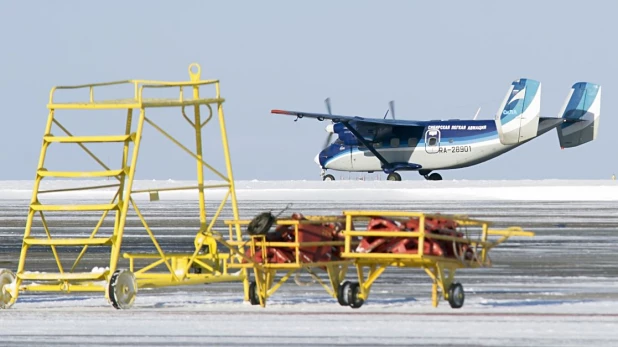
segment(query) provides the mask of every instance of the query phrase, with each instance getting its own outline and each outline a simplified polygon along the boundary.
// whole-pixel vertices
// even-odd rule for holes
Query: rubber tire
[[[7,269],[0,269],[0,290],[1,292],[3,286],[11,284],[15,282],[16,278],[15,274],[11,271]],[[0,309],[7,309],[11,307],[16,300],[7,292],[3,292],[5,293],[0,292],[0,305]]]
[[[460,283],[452,283],[448,290],[448,301],[450,305],[453,309],[458,309],[462,307],[464,303],[465,299],[465,293],[463,287]]]
[[[433,173],[428,176],[427,177],[428,180],[435,181],[441,181],[442,179],[441,175],[437,173]]]
[[[337,297],[338,303],[342,306],[349,306],[348,295],[346,295],[346,292],[349,293],[350,289],[351,282],[347,281],[343,281],[339,286],[337,290]]]
[[[348,298],[349,306],[354,309],[360,308],[364,303],[364,299],[358,298],[359,291],[360,293],[360,288],[359,283],[355,282],[350,285],[350,290],[348,293]]]
[[[324,176],[323,177],[323,181],[335,181],[335,177],[333,175],[329,174],[328,174]]]
[[[131,308],[133,304],[138,291],[137,281],[136,280],[135,275],[128,270],[116,270],[110,278],[109,282],[107,286],[108,296],[111,303],[114,308],[119,309],[127,309]],[[126,298],[118,298],[115,291],[117,284],[118,279],[124,281],[129,280],[131,281],[130,285],[133,291],[132,297]],[[128,300],[128,302],[120,302],[119,299]]]
[[[387,177],[387,180],[392,181],[401,181],[401,177],[399,173],[393,172],[394,173],[390,173]]]
[[[255,281],[253,281],[250,283],[249,290],[249,300],[252,306],[253,305],[258,305],[260,304],[259,297],[257,291],[257,286]]]

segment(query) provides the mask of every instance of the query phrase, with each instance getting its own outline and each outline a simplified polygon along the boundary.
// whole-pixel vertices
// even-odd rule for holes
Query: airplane
[[[512,83],[493,120],[476,120],[479,110],[471,121],[456,119],[420,121],[395,119],[394,101],[389,102],[390,106],[383,118],[367,118],[356,116],[332,115],[329,98],[325,99],[328,114],[272,109],[271,114],[296,116],[295,122],[301,118],[312,118],[320,121],[331,120],[325,129],[329,133],[323,148],[313,160],[321,167],[322,180],[334,180],[334,175],[326,174],[326,170],[353,172],[367,172],[384,171],[389,181],[402,181],[398,171],[416,171],[427,180],[442,180],[442,176],[434,171],[469,167],[490,160],[556,128],[561,149],[575,147],[591,141],[597,138],[601,101],[601,85],[587,82],[578,82],[573,85],[559,114],[560,118],[540,117],[541,83],[533,79],[521,78]],[[338,138],[330,144],[332,134],[337,134]],[[392,119],[385,119],[390,110]]]

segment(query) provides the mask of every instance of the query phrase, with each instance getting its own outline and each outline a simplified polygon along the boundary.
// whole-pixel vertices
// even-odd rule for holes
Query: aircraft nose
[[[320,166],[319,157],[319,153],[317,154],[316,155],[314,159],[314,162],[318,165]]]

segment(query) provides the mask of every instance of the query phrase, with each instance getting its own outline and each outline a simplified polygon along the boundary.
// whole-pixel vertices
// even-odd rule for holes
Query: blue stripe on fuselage
[[[389,136],[385,136],[376,150],[396,148],[413,148],[408,145],[408,138],[417,138],[418,140],[414,147],[425,147],[425,132],[436,129],[440,131],[440,144],[444,146],[450,146],[461,145],[490,140],[499,137],[493,120],[463,120],[461,121],[431,121],[425,122],[425,127],[420,131],[419,127],[409,127],[401,126],[393,127],[393,131]],[[369,150],[365,148],[361,150],[355,145],[350,146],[341,143],[335,142],[320,152],[319,157],[320,165],[325,166],[330,162],[342,156],[358,152],[364,152]],[[392,147],[389,141],[393,138],[400,138],[400,145],[397,147]]]

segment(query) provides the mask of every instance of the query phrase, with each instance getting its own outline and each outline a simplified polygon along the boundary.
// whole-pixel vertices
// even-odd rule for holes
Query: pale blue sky
[[[512,81],[522,76],[542,81],[542,116],[556,117],[572,84],[582,80],[603,85],[602,113],[598,140],[580,147],[561,151],[555,130],[498,158],[470,168],[440,171],[445,179],[537,179],[544,178],[607,179],[618,170],[614,132],[618,125],[614,95],[618,81],[618,51],[615,46],[617,3],[606,1],[309,1],[0,1],[0,117],[3,131],[0,140],[0,179],[33,179],[47,114],[46,105],[52,85],[85,83],[132,78],[186,80],[188,63],[201,63],[203,77],[221,79],[235,179],[319,179],[319,167],[312,161],[325,139],[324,122],[270,115],[271,108],[325,112],[323,99],[331,96],[334,113],[381,118],[393,98],[398,119],[472,118],[478,107],[482,107],[480,118],[492,118]],[[195,167],[190,157],[172,147],[148,126],[137,176],[141,179],[193,179]],[[111,128],[113,134],[123,130],[124,115],[116,113],[104,120],[91,113],[60,115],[72,132],[79,134]],[[96,168],[78,149],[56,153],[77,155],[78,161],[60,155],[50,157],[49,169]],[[157,117],[176,134],[192,135],[177,110]],[[216,135],[206,142],[219,145],[216,126],[204,133]],[[224,170],[217,146],[217,154],[212,163]],[[404,173],[404,179],[422,179],[417,173]],[[102,158],[108,160],[113,152],[102,149]],[[120,152],[114,147],[114,163],[120,162]],[[156,161],[168,155],[169,162]]]

